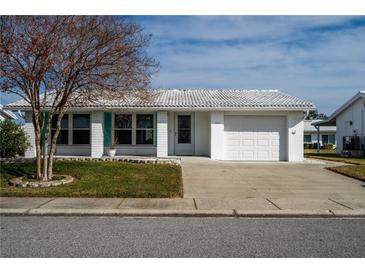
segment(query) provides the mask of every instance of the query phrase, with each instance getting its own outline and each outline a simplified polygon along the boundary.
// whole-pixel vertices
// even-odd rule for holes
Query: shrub
[[[16,124],[14,121],[5,119],[4,121],[0,121],[0,158],[10,158],[18,156],[23,156],[26,150],[30,144],[27,136],[25,132],[21,126]]]
[[[311,144],[306,143],[305,145],[304,143],[304,149],[311,149]]]
[[[325,149],[333,149],[333,144],[324,144],[323,147]]]

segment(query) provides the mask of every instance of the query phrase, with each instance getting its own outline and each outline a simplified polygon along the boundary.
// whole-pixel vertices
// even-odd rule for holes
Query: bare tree
[[[53,172],[53,162],[57,138],[60,131],[62,118],[66,109],[81,100],[91,100],[95,96],[117,95],[122,96],[128,93],[136,93],[140,95],[149,86],[152,74],[156,72],[158,65],[155,60],[147,56],[145,51],[149,44],[151,35],[146,35],[138,24],[127,22],[119,17],[95,16],[0,16],[0,92],[14,93],[26,100],[31,106],[35,136],[37,171],[37,178],[41,180],[48,180],[52,178]],[[51,134],[51,124],[52,118],[57,118],[55,134]],[[45,141],[41,141],[42,130],[45,130]],[[46,119],[44,114],[46,110],[49,114]]]

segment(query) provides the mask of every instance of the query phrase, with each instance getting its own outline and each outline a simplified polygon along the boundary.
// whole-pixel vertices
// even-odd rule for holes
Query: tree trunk
[[[48,166],[49,168],[48,162],[49,158],[48,157],[48,141],[50,140],[51,134],[51,123],[53,115],[53,113],[49,113],[49,115],[47,121],[45,121],[46,129],[45,138],[43,146],[43,181],[47,181],[51,179],[53,177],[49,177],[48,174]]]
[[[54,157],[57,139],[61,129],[61,122],[64,114],[63,110],[61,110],[58,116],[58,117],[56,125],[56,129],[54,134],[51,140],[51,144],[49,157],[48,164],[48,172],[47,176],[50,180],[53,176],[53,167]]]
[[[42,179],[42,175],[41,168],[42,165],[41,160],[41,152],[40,137],[40,133],[37,132],[35,128],[36,133],[35,134],[36,152],[36,156],[37,174],[37,179],[40,180]]]
[[[39,113],[33,110],[32,116],[34,129],[35,135],[35,139],[36,157],[37,173],[36,175],[38,180],[40,180],[43,178],[42,173],[42,164],[41,159],[42,161],[41,153],[42,155],[41,146],[41,128],[40,124]]]
[[[48,163],[48,172],[47,176],[50,180],[53,176],[53,165],[55,149],[56,142],[57,138],[56,139],[54,142],[54,138],[52,138],[52,140],[51,145],[49,158]]]

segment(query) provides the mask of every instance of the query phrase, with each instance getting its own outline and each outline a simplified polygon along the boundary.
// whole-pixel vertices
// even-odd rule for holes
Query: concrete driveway
[[[219,161],[215,161],[208,158],[198,157],[182,157],[182,170],[184,186],[184,198],[195,198],[197,206],[210,208],[215,205],[219,207],[229,207],[229,205],[216,205],[218,200],[222,203],[229,203],[240,204],[245,201],[245,208],[269,208],[274,206],[281,209],[300,208],[310,209],[323,208],[332,209],[359,208],[365,208],[365,183],[335,173],[324,168],[334,164],[321,162],[309,163],[289,163],[285,162],[275,163],[250,163]],[[251,207],[246,201],[250,201]]]

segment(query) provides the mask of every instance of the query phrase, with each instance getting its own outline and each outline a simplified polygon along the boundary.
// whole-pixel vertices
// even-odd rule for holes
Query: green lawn
[[[334,154],[336,153],[336,149],[320,149],[320,154]],[[317,149],[304,149],[304,153],[307,154],[318,154]]]
[[[56,161],[54,168],[54,174],[66,174],[71,175],[77,179],[74,182],[66,185],[46,188],[20,188],[7,186],[9,178],[35,174],[36,168],[34,163],[11,163],[1,164],[0,177],[0,196],[67,197],[142,197],[159,198],[182,197],[183,191],[181,172],[181,167],[179,166],[160,164],[137,164],[117,162],[98,162],[76,161]]]
[[[347,165],[345,166],[329,167],[328,169],[347,176],[358,179],[365,182],[365,165],[359,165],[355,166]]]
[[[337,154],[335,150],[321,150],[319,154],[317,151],[312,149],[311,150],[305,149],[305,157],[329,161],[341,162],[343,163],[352,164],[348,165],[333,167],[329,167],[328,169],[341,174],[361,180],[365,182],[365,157],[353,157],[345,156]]]
[[[316,150],[305,150],[305,152],[304,156],[308,158],[322,159],[323,160],[340,162],[357,165],[365,165],[365,157],[353,157],[336,154],[336,152],[332,150],[321,150],[320,153],[317,153]]]

